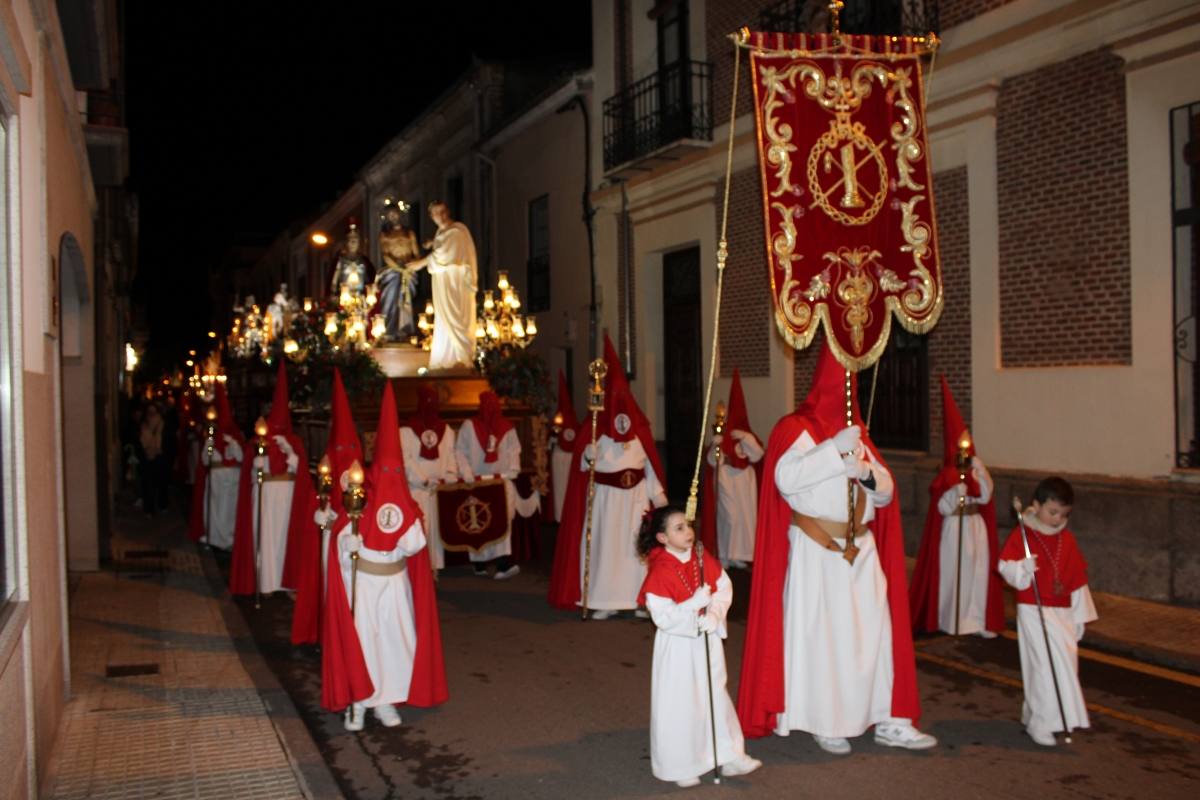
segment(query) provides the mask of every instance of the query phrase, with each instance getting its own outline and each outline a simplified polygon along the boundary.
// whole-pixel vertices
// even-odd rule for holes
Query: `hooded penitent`
[[[942,469],[930,485],[930,500],[910,593],[914,629],[918,631],[935,631],[939,629],[938,618],[940,576],[940,550],[944,518],[938,510],[938,501],[947,491],[960,482],[957,462],[958,442],[967,428],[943,374],[941,381],[943,408],[944,454]],[[996,526],[994,498],[990,498],[988,503],[979,506],[979,512],[987,530],[988,576],[985,629],[995,632],[1003,631],[1005,624],[1001,581],[997,568],[999,551]],[[965,478],[968,497],[979,497],[981,490],[969,466]],[[976,456],[973,440],[968,449],[969,458]]]
[[[484,453],[484,463],[493,463],[497,461],[500,443],[507,432],[513,429],[513,424],[501,414],[499,396],[494,391],[486,391],[479,394],[479,410],[470,420],[477,440]]]
[[[723,464],[738,469],[744,469],[751,464],[750,460],[737,452],[738,440],[732,436],[733,431],[744,431],[754,437],[755,441],[761,442],[750,428],[739,371],[735,367],[732,377],[721,446],[721,459]],[[700,537],[707,552],[719,557],[717,529],[717,493],[715,485],[715,471],[706,462],[704,466],[701,500]]]
[[[321,531],[313,521],[314,514],[318,509],[318,500],[312,485],[302,499],[298,490],[293,506],[292,517],[302,532],[297,535],[295,563],[292,568],[299,571],[296,581],[296,599],[293,619],[292,644],[316,643],[318,639],[322,589],[321,562]],[[363,461],[361,445],[340,373],[335,367],[331,403],[331,427],[325,455],[330,461],[333,485],[329,500],[330,508],[338,517],[330,526],[331,532],[339,531],[348,521],[342,503],[342,492],[346,485],[345,476],[354,460]]]
[[[440,404],[437,389],[434,385],[425,384],[418,387],[417,394],[418,405],[417,412],[409,417],[407,426],[412,429],[420,443],[420,458],[428,460],[438,459],[439,446],[446,429],[446,423],[440,415]],[[427,431],[433,433],[432,437],[424,436]]]
[[[199,541],[205,534],[204,509],[208,470],[204,460],[205,448],[202,441],[193,489],[189,523],[189,538],[194,541]],[[217,382],[215,386],[215,405],[217,412],[215,445],[217,453],[223,453],[225,448],[225,435],[232,438],[242,447],[245,458],[245,440],[235,422],[223,384]],[[203,440],[204,432],[203,412],[201,412],[201,436]]]
[[[785,710],[784,669],[784,609],[782,601],[789,560],[788,531],[792,510],[778,490],[773,478],[778,460],[806,430],[814,441],[820,444],[845,424],[845,370],[826,347],[822,347],[809,396],[796,411],[782,418],[771,432],[763,467],[764,480],[760,494],[748,622],[738,699],[738,712],[746,737],[761,737],[773,732],[777,714]],[[871,526],[886,584],[892,632],[893,678],[892,716],[912,719],[915,725],[920,713],[910,622],[899,502],[878,509]],[[851,380],[853,422],[863,427],[862,441],[881,465],[886,465],[863,425],[857,401],[857,379]]]
[[[570,610],[576,608],[581,598],[579,532],[583,529],[587,508],[588,473],[580,468],[583,453],[593,437],[590,416],[577,427],[576,438],[579,446],[575,448],[557,541],[547,601],[554,607]],[[605,359],[608,369],[606,379],[604,409],[597,417],[597,438],[606,435],[619,442],[628,442],[635,438],[639,440],[660,482],[666,480],[648,421],[632,396],[622,365],[610,340],[605,336]]]
[[[376,434],[374,460],[366,477],[367,501],[359,528],[365,548],[382,552],[393,550],[402,536],[421,519],[419,507],[410,494],[406,478],[393,392],[390,381],[384,391]],[[337,712],[371,695],[374,690],[363,656],[337,554],[336,539],[331,539],[327,581],[329,587],[323,616],[322,637],[322,707]],[[407,704],[427,708],[444,702],[448,697],[436,600],[427,547],[408,558],[405,572],[411,585],[417,645]]]

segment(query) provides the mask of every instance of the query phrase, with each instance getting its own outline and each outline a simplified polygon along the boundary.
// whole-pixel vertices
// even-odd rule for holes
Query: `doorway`
[[[665,453],[666,487],[669,497],[676,502],[683,502],[689,490],[702,413],[702,378],[700,259],[700,248],[696,246],[663,255],[662,329],[664,357],[665,433],[666,437]]]

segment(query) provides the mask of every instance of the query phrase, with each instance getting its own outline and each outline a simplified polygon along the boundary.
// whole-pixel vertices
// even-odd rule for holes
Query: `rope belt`
[[[623,489],[632,489],[645,479],[645,470],[633,469],[626,469],[614,472],[595,472],[595,483]]]
[[[963,506],[961,510],[964,516],[972,516],[981,514],[980,505],[968,503]],[[956,510],[955,515],[959,512]]]
[[[842,552],[843,548],[836,543],[834,539],[846,539],[851,527],[849,522],[828,520],[809,516],[793,510],[790,522],[822,548],[835,552]],[[864,519],[866,512],[865,493],[861,486],[856,486],[856,496],[855,500],[856,514],[854,533],[856,537],[865,533],[868,529]]]
[[[360,555],[358,561],[357,571],[367,574],[379,576],[390,576],[398,574],[405,571],[407,559],[403,558],[394,562],[376,562],[368,560]]]

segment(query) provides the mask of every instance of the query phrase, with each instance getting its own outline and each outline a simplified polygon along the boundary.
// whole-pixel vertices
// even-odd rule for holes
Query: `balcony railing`
[[[914,36],[930,33],[940,33],[938,0],[846,0],[840,15],[840,30],[850,34],[907,35]],[[768,7],[759,14],[758,30],[789,33],[820,33],[829,31],[828,0],[784,0]]]
[[[606,172],[659,151],[671,144],[686,139],[710,141],[712,137],[711,64],[705,62],[683,61],[662,69],[630,85],[604,102],[604,165]]]

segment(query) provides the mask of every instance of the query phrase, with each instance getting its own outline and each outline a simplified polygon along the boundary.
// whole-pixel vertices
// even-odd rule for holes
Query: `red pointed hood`
[[[608,368],[605,380],[605,395],[604,408],[599,414],[597,422],[598,435],[606,435],[616,441],[627,442],[637,435],[637,428],[642,427],[649,431],[649,421],[638,405],[631,391],[623,366],[609,337],[605,333],[604,342],[604,359]]]
[[[281,359],[277,372],[277,376],[271,408],[267,421],[269,435],[290,435],[293,431],[290,417],[288,384],[285,364]]]
[[[393,549],[397,541],[419,516],[419,510],[409,491],[400,441],[399,426],[392,385],[390,381],[385,386],[376,433],[374,458],[368,474],[367,491],[367,505],[359,527],[366,547],[385,552]]]
[[[217,382],[215,390],[215,401],[218,412],[217,426],[220,433],[230,435],[241,444],[245,445],[245,440],[235,421],[223,383]]]
[[[332,529],[337,531],[345,523],[341,492],[346,488],[347,482],[346,473],[354,461],[358,460],[361,464],[364,459],[360,440],[354,423],[345,389],[339,372],[335,367],[332,393],[331,416],[331,428],[326,450],[331,465],[334,485],[330,504],[340,517]]]
[[[494,391],[484,391],[479,396],[479,408],[477,413],[471,420],[476,438],[485,455],[484,460],[489,463],[497,460],[500,440],[513,428],[513,424],[501,414],[499,396]]]
[[[559,370],[558,405],[555,413],[560,419],[561,432],[558,438],[557,446],[559,450],[566,452],[573,452],[574,448],[576,433],[579,423],[570,393],[568,384],[564,372]]]
[[[959,439],[968,429],[956,404],[944,374],[940,376],[943,405],[944,458],[942,466],[956,468],[956,462]],[[969,455],[974,456],[976,453],[973,439],[968,448]]]
[[[847,370],[838,362],[827,345],[821,347],[809,394],[794,415],[805,418],[820,424],[826,437],[846,426],[845,411],[845,399]],[[854,423],[864,427],[857,399],[857,373],[851,373],[850,386]]]
[[[446,423],[440,415],[440,402],[437,387],[431,384],[422,384],[417,391],[417,412],[408,418],[407,424],[416,435],[420,444],[420,457],[427,460],[435,460],[438,456],[438,448],[446,429]],[[426,431],[432,431],[435,435],[431,443],[427,441],[428,437],[424,436]]]
[[[739,469],[745,469],[749,464],[749,460],[744,456],[738,454],[736,449],[738,441],[730,435],[733,431],[740,430],[754,435],[750,428],[744,395],[740,379],[739,371],[736,367],[733,373],[725,421],[725,434],[722,439],[721,448],[723,456],[730,465]]]

